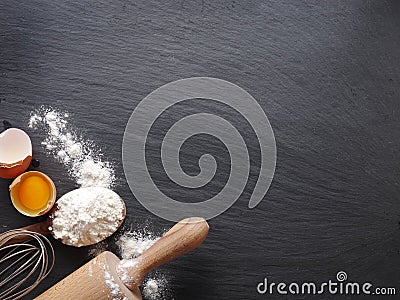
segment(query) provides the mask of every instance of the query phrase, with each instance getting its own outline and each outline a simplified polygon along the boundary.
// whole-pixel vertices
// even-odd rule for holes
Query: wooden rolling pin
[[[95,300],[108,299],[127,299],[138,300],[142,299],[138,286],[140,285],[145,275],[151,270],[176,258],[198,247],[205,239],[209,230],[209,226],[204,218],[193,217],[182,220],[174,226],[152,246],[147,251],[137,258],[128,260],[121,260],[111,252],[105,251],[36,298],[40,300],[75,299]]]

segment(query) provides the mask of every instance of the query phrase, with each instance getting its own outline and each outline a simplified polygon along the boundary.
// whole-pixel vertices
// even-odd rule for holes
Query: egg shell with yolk
[[[56,188],[53,181],[45,174],[37,171],[31,171],[22,174],[15,179],[9,188],[11,200],[15,208],[24,215],[33,217],[46,214],[54,205],[56,198]]]

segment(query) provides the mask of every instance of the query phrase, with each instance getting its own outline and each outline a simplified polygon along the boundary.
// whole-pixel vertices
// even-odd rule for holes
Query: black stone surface
[[[376,286],[396,287],[400,294],[400,204],[399,197],[400,159],[400,2],[395,0],[357,1],[134,1],[0,1],[0,119],[31,134],[35,157],[40,163],[39,170],[53,177],[60,195],[76,187],[64,168],[43,149],[41,133],[27,128],[30,111],[42,105],[49,105],[71,113],[74,127],[99,145],[107,159],[115,163],[118,180],[115,190],[126,200],[128,216],[124,226],[138,228],[148,224],[160,233],[172,224],[152,215],[137,202],[125,182],[121,160],[121,143],[126,122],[138,102],[157,87],[174,80],[195,76],[209,76],[224,79],[243,87],[257,99],[267,114],[275,133],[278,153],[277,168],[272,185],[263,202],[251,211],[246,206],[257,176],[251,177],[246,191],[236,204],[222,215],[210,221],[211,230],[208,239],[198,250],[159,269],[169,278],[170,299],[309,299],[310,296],[257,295],[256,286],[266,275],[273,282],[325,281],[335,278],[337,271],[345,271],[351,281],[370,281]],[[57,262],[53,272],[27,299],[31,299],[89,260],[86,248],[75,249],[54,241]],[[36,221],[20,215],[11,205],[8,194],[9,180],[0,180],[0,226],[2,230],[23,226]],[[206,145],[199,137],[183,148],[183,164],[188,173],[196,173],[198,152],[210,151],[226,155],[223,146],[212,140]],[[230,111],[210,105],[201,108],[193,104],[182,107],[176,114],[189,113],[198,109],[229,115]],[[154,171],[154,175],[168,194],[180,193],[183,201],[194,194],[168,184]],[[217,184],[198,194],[199,200],[216,192]],[[349,299],[354,297],[325,294],[314,299]],[[244,121],[239,118],[236,126],[251,135]],[[397,299],[390,296],[372,296],[368,298]],[[258,145],[254,139],[248,146],[252,149]],[[222,184],[226,178],[222,175],[217,180]],[[162,119],[158,125],[165,131]],[[162,137],[156,132],[153,139]]]

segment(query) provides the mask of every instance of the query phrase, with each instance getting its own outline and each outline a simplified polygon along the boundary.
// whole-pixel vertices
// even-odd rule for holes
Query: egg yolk
[[[20,203],[24,206],[28,208],[28,209],[37,210],[44,207],[47,203],[50,198],[50,191],[48,183],[42,178],[38,176],[30,176],[22,181],[18,192],[19,196]]]

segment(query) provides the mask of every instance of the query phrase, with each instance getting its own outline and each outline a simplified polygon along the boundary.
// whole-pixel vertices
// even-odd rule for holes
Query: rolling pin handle
[[[123,282],[130,290],[134,290],[137,286],[141,285],[144,276],[150,271],[159,266],[171,261],[176,258],[183,255],[199,246],[206,238],[209,230],[209,226],[205,219],[197,217],[191,217],[181,221],[174,226],[162,237],[144,253],[136,259],[126,260],[122,260],[117,267],[117,272]]]

